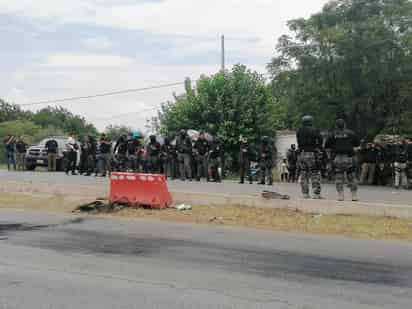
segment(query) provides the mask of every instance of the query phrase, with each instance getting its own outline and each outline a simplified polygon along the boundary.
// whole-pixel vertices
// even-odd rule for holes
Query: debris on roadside
[[[75,213],[81,212],[94,214],[99,213],[112,213],[118,211],[119,211],[127,206],[120,204],[112,204],[108,203],[108,201],[104,199],[99,199],[89,203],[83,204],[74,209],[72,212]]]
[[[192,210],[192,206],[191,205],[181,204],[180,205],[172,206],[172,208],[174,208],[180,211],[183,211]]]
[[[266,199],[275,199],[286,200],[290,200],[290,196],[289,195],[285,195],[272,191],[266,191],[266,190],[262,192],[261,196]]]

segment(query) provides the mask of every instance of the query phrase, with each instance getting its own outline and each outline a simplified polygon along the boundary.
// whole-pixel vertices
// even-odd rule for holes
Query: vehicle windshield
[[[65,145],[67,139],[63,138],[46,138],[42,140],[38,143],[38,146],[42,146],[44,147],[48,141],[52,139],[56,140],[58,144],[60,147]]]

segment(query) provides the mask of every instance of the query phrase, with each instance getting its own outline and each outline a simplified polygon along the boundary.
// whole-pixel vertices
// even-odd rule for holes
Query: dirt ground
[[[401,240],[412,241],[412,220],[381,217],[330,215],[307,214],[291,210],[244,207],[216,207],[194,206],[191,210],[179,211],[175,209],[159,210],[126,208],[106,214],[100,214],[100,216],[108,216],[121,219],[133,220],[138,218],[143,219],[160,220],[184,223],[233,226],[275,231],[296,232],[329,235],[339,235],[362,239],[387,240]],[[80,205],[89,202],[85,200],[69,201],[56,197],[36,196],[20,194],[2,193],[0,197],[0,208],[12,208],[53,212],[70,213]]]

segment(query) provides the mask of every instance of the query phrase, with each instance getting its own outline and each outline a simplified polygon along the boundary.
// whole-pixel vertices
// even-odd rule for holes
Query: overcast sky
[[[294,18],[306,17],[321,10],[325,0],[122,0],[0,0],[0,37],[2,42],[0,50],[0,97],[12,103],[21,104],[44,100],[83,95],[183,81],[185,77],[198,78],[202,73],[212,74],[220,69],[220,34],[226,34],[226,59],[228,66],[238,63],[242,63],[262,73],[266,73],[265,65],[274,53],[277,38],[287,32],[286,21]],[[160,103],[172,99],[172,92],[180,93],[183,89],[182,85],[170,88],[78,101],[63,105],[73,112],[81,115],[101,129],[110,124],[123,124],[142,129],[146,119],[156,113],[148,110],[158,107]]]

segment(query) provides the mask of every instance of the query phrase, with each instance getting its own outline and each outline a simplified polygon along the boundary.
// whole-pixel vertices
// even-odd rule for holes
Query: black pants
[[[289,168],[289,182],[296,182],[297,180],[296,173],[297,169],[296,165],[290,165]]]
[[[245,159],[240,161],[240,182],[243,183],[244,183],[245,177],[247,174],[248,180],[251,184],[252,183],[251,168],[250,160],[249,159]]]
[[[77,153],[75,151],[71,151],[67,153],[67,157],[66,172],[67,174],[70,170],[73,174],[75,173],[77,157]]]

